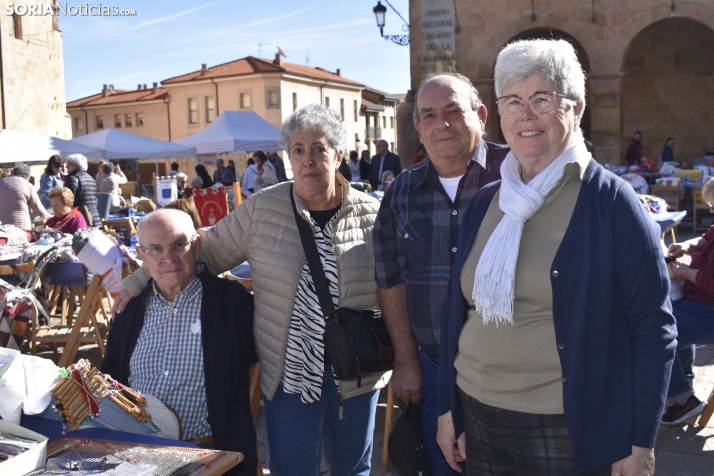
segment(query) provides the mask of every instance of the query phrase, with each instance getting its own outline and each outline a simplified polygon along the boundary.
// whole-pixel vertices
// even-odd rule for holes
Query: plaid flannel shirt
[[[482,140],[478,145],[460,182],[453,203],[446,193],[430,160],[424,160],[399,174],[384,196],[375,224],[373,235],[376,266],[376,280],[379,287],[385,289],[405,282],[407,290],[407,309],[415,339],[420,347],[430,359],[438,363],[440,334],[440,310],[447,293],[448,279],[456,252],[462,216],[471,199],[482,186],[500,179],[500,166],[510,149],[506,146],[486,142]]]
[[[194,439],[211,435],[211,428],[208,421],[208,413],[204,374],[204,367],[202,341],[200,329],[201,303],[203,288],[200,280],[196,277],[187,287],[178,294],[173,302],[169,302],[157,291],[155,281],[153,292],[147,303],[144,324],[130,360],[130,387],[140,392],[153,395],[176,411],[181,419],[184,439]]]

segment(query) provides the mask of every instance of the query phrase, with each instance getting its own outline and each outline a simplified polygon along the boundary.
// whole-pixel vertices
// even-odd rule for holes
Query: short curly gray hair
[[[80,154],[71,154],[65,158],[65,164],[72,164],[78,166],[82,170],[86,171],[88,167],[87,159],[84,155]]]
[[[299,132],[315,130],[321,131],[325,134],[330,145],[337,153],[346,151],[346,132],[342,123],[341,116],[333,109],[317,104],[310,104],[298,109],[285,119],[280,130],[280,145],[282,149],[290,153],[290,139]]]
[[[428,83],[441,77],[451,77],[459,80],[467,86],[469,90],[470,101],[472,110],[476,111],[483,105],[478,92],[471,82],[469,78],[459,73],[451,72],[441,72],[439,73],[431,73],[424,76],[415,96],[415,105],[413,113],[413,122],[419,123],[420,119],[418,105],[418,99],[422,90]]]
[[[19,176],[26,179],[30,176],[31,172],[31,170],[30,166],[24,163],[20,163],[15,166],[12,170],[11,174],[17,176]]]

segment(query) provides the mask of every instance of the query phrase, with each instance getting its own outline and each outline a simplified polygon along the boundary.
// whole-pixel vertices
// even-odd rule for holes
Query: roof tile
[[[206,70],[199,70],[189,73],[164,80],[161,84],[174,84],[189,81],[232,76],[244,75],[258,73],[284,72],[319,79],[327,80],[360,86],[365,86],[360,83],[356,82],[320,68],[307,66],[284,62],[280,65],[276,65],[270,60],[250,56],[244,58],[207,68]]]
[[[155,89],[129,90],[112,90],[105,98],[101,92],[90,96],[69,102],[66,106],[69,108],[74,107],[112,104],[161,99],[168,97],[168,90],[160,87]]]

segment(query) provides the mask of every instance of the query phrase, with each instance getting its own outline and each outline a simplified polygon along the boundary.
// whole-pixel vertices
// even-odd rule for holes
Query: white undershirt
[[[455,177],[445,178],[439,176],[439,179],[447,194],[450,198],[452,202],[454,202],[458,188],[459,183],[463,175]]]

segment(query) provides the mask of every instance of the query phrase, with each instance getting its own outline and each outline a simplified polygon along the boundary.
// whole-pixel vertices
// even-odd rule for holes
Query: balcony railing
[[[367,127],[366,130],[366,140],[371,140],[380,139],[382,135],[382,128],[380,127]]]

